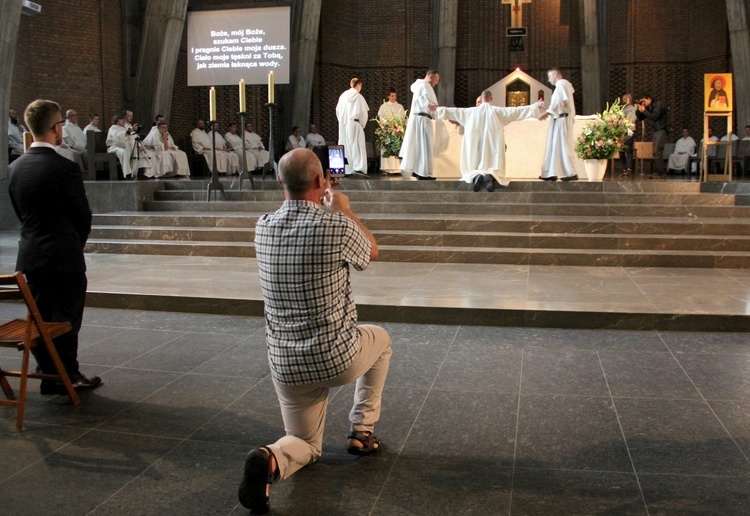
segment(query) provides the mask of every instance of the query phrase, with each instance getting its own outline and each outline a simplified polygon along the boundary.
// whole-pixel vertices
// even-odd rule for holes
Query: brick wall
[[[104,126],[108,126],[108,120],[115,112],[122,109],[122,87],[120,2],[116,0],[85,1],[79,0],[60,0],[44,3],[42,14],[34,17],[22,16],[18,42],[13,70],[14,74],[11,95],[11,106],[21,112],[30,101],[39,98],[49,98],[60,103],[64,111],[73,107],[79,112],[82,125],[88,124],[87,114],[93,111],[101,115]]]
[[[682,0],[678,2],[655,2],[648,0],[625,0],[608,3],[609,61],[607,99],[612,99],[628,90],[637,95],[647,91],[672,107],[670,118],[673,127],[687,126],[697,135],[702,125],[702,73],[731,71],[725,4],[712,0]],[[318,53],[312,87],[311,119],[317,123],[320,131],[329,141],[337,139],[336,101],[354,75],[364,80],[364,93],[373,117],[391,85],[399,91],[401,103],[410,106],[409,84],[432,65],[433,0],[323,0]],[[59,0],[44,3],[42,16],[21,18],[10,105],[20,111],[33,98],[50,97],[84,115],[91,111],[100,113],[106,129],[113,114],[125,108],[121,8],[119,0]],[[510,7],[495,0],[459,0],[455,105],[471,105],[477,94],[517,67],[544,81],[546,68],[558,65],[577,90],[581,91],[579,4],[578,0],[536,0],[524,5],[524,23],[529,29],[524,52],[509,52],[505,32],[510,20]],[[196,117],[208,117],[208,87],[188,88],[186,84],[187,48],[183,34],[171,113],[167,114],[174,137],[187,136]],[[265,86],[249,86],[247,110],[259,133],[266,139],[268,127]],[[221,121],[236,120],[237,86],[225,86],[218,89],[218,113]],[[248,7],[263,0],[222,0],[221,6]],[[213,7],[217,3],[210,0],[192,0],[190,8]],[[366,137],[372,141],[374,124],[367,124]],[[722,135],[725,129],[715,122],[715,131]],[[582,99],[575,98],[580,111]]]

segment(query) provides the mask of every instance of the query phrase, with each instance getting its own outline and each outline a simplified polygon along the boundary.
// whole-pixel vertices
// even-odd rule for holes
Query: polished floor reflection
[[[387,444],[382,455],[359,459],[346,454],[347,415],[353,391],[350,385],[331,393],[322,460],[272,487],[272,514],[348,515],[465,514],[738,514],[750,513],[750,342],[743,333],[631,331],[512,328],[387,323],[395,348],[377,433]],[[78,408],[59,396],[41,396],[32,381],[23,433],[15,433],[13,410],[0,408],[0,487],[4,514],[247,514],[235,499],[245,453],[282,435],[282,422],[267,368],[263,318],[89,308],[85,314],[80,353],[83,371],[103,377],[104,386],[83,396]],[[17,366],[20,354],[6,349],[0,351],[2,367]],[[20,305],[0,304],[2,320],[19,315]]]

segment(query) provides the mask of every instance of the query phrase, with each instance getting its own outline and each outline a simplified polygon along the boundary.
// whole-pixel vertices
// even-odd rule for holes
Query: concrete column
[[[588,115],[599,111],[603,108],[602,95],[602,72],[600,57],[600,40],[599,27],[598,0],[579,0],[581,34],[581,59],[582,85],[581,89],[582,97],[582,114]]]
[[[295,125],[299,126],[303,135],[307,133],[310,120],[311,101],[315,62],[318,44],[319,24],[322,4],[322,0],[307,0],[295,2],[293,12],[293,23],[292,28],[290,81],[292,86],[291,117],[288,121],[289,127],[282,124],[284,131],[281,135],[285,136],[291,133],[291,127]]]
[[[20,1],[3,2],[3,13],[0,19],[0,60],[6,71],[0,75],[0,120],[0,180],[7,180],[8,148],[8,126],[12,80],[12,73],[22,10]],[[20,117],[22,117],[24,107],[18,105],[16,109]]]
[[[440,78],[436,94],[440,105],[454,106],[455,100],[456,64],[457,31],[458,25],[458,0],[433,0],[433,6],[435,14],[434,18],[435,22],[433,33],[434,51],[436,67],[440,74]]]
[[[188,0],[149,0],[144,19],[135,81],[136,85],[134,103],[134,110],[139,122],[148,127],[156,114],[162,114],[168,118],[170,114],[173,88],[178,56],[187,13]]]
[[[750,9],[750,0],[726,0],[728,25],[730,40],[732,59],[734,94],[736,108],[735,117],[735,129],[741,138],[744,133],[744,126],[750,124],[750,34],[748,30],[748,17]]]

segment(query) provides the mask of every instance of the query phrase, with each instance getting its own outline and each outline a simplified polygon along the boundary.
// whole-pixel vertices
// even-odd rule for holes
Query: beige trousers
[[[380,415],[382,394],[392,352],[390,336],[384,329],[373,325],[360,325],[360,350],[348,368],[338,376],[325,382],[301,385],[285,385],[273,382],[278,397],[285,428],[286,435],[268,447],[274,453],[279,469],[280,479],[288,478],[301,468],[317,460],[322,452],[323,433],[330,388],[344,385],[356,380],[353,406],[349,416],[351,431],[372,431]]]

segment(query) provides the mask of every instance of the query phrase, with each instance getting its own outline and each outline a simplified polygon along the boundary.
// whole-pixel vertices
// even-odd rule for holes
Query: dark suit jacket
[[[46,147],[32,147],[8,167],[10,196],[14,209],[22,224],[16,269],[25,273],[80,273],[86,270],[83,249],[91,229],[92,216],[78,165]]]

